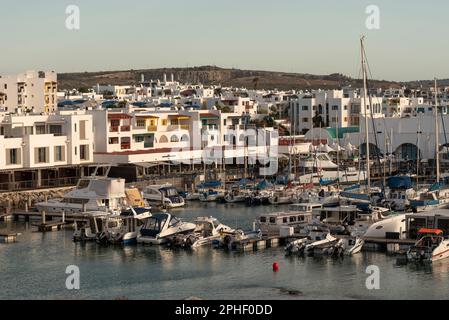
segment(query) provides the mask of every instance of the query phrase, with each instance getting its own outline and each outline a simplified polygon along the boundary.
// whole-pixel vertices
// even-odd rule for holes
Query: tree
[[[324,121],[323,120],[321,116],[321,115],[316,112],[314,117],[312,118],[313,124],[313,126],[314,128],[325,127]]]

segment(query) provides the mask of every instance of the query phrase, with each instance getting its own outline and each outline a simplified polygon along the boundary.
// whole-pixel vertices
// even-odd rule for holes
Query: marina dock
[[[21,234],[18,233],[6,230],[0,230],[0,243],[12,243],[17,241],[17,237]]]

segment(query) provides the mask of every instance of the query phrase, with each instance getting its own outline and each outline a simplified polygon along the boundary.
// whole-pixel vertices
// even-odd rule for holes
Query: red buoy
[[[278,272],[279,270],[279,265],[276,261],[274,264],[273,262],[273,270],[274,272]]]

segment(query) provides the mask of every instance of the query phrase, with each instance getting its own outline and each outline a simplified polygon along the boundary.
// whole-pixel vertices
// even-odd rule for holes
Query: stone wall
[[[75,187],[63,187],[65,188],[47,189],[28,191],[2,193],[0,193],[0,208],[22,209],[25,207],[25,203],[28,202],[31,207],[33,207],[35,203],[43,201],[47,198],[47,199],[56,198],[60,198],[67,192],[73,189]]]

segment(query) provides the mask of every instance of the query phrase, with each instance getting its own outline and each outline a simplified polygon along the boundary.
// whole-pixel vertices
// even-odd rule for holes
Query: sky
[[[361,34],[366,34],[366,50],[373,78],[401,81],[440,78],[449,78],[449,43],[448,39],[449,23],[447,19],[449,4],[448,0],[275,0],[135,0],[131,1],[105,0],[47,0],[33,1],[1,0],[2,16],[0,20],[0,74],[11,74],[29,70],[53,70],[59,72],[75,72],[211,65],[244,69],[322,74],[341,73],[351,76],[359,76],[360,65],[359,40]],[[80,10],[80,30],[66,29],[67,5],[77,5]],[[368,15],[365,11],[370,4],[379,7],[380,29],[369,30],[366,26]]]

